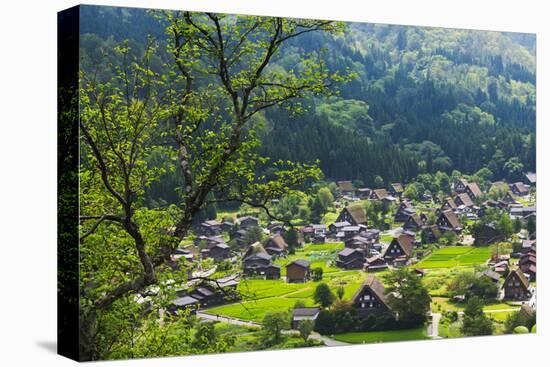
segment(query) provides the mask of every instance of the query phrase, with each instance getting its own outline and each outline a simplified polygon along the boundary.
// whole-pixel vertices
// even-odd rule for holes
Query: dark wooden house
[[[388,269],[388,263],[380,256],[374,256],[367,258],[365,262],[364,270],[368,272],[373,272],[382,271]]]
[[[394,218],[394,222],[406,222],[407,219],[412,215],[416,213],[411,203],[405,200],[403,200],[398,206],[395,213]]]
[[[254,226],[259,226],[259,219],[255,217],[251,216],[246,216],[239,218],[238,222],[239,224],[239,228],[242,229],[247,229]]]
[[[445,210],[440,213],[438,219],[437,217],[436,223],[440,230],[444,231],[448,231],[461,232],[462,228],[457,216],[452,210]]]
[[[475,237],[474,244],[477,245],[486,245],[504,241],[505,237],[496,227],[495,223],[488,223],[477,227],[474,233],[474,239]]]
[[[341,194],[345,196],[352,195],[353,195],[354,191],[354,187],[353,186],[352,181],[337,181],[338,188],[340,189]]]
[[[389,189],[389,193],[393,196],[397,197],[401,197],[401,196],[404,191],[403,185],[400,183],[391,183]]]
[[[460,179],[459,179],[455,182],[453,187],[453,191],[457,193],[465,193],[468,185],[468,181],[462,178]]]
[[[293,309],[292,318],[292,325],[291,325],[293,329],[297,329],[301,321],[310,321],[315,322],[321,310],[319,307],[299,307]]]
[[[360,188],[355,191],[355,196],[360,199],[368,199],[370,196],[372,192],[373,191],[369,188]]]
[[[356,310],[358,315],[361,316],[366,317],[370,315],[375,315],[384,314],[393,315],[386,301],[385,289],[382,283],[372,274],[367,276],[367,278],[352,298],[352,307]]]
[[[334,222],[348,222],[352,226],[367,225],[367,219],[365,210],[362,207],[356,206],[352,207],[347,207],[342,209],[342,210]]]
[[[220,234],[222,230],[221,225],[221,223],[216,220],[207,220],[199,225],[198,232],[207,236],[216,236]]]
[[[288,248],[288,245],[284,239],[280,234],[276,234],[268,239],[268,240],[264,246],[265,250],[271,255],[276,256],[280,256],[287,252]]]
[[[460,193],[462,194],[458,194],[455,198],[454,201],[457,207],[463,206],[467,207],[471,207],[475,205],[474,204],[472,200],[468,194],[466,193]]]
[[[383,257],[386,261],[391,262],[398,258],[405,257],[408,259],[412,256],[414,245],[414,236],[412,239],[411,236],[401,234],[398,237],[394,237],[384,253]]]
[[[346,269],[362,269],[364,263],[365,257],[365,253],[358,249],[346,248],[338,253],[336,261],[336,265],[341,268]]]
[[[372,191],[370,199],[375,200],[382,200],[389,196],[389,194],[387,190],[383,188],[381,189],[376,189]]]
[[[452,198],[449,197],[444,200],[441,207],[441,211],[449,210],[449,209],[453,210],[457,209],[457,206],[455,202]]]
[[[173,300],[171,304],[167,308],[168,312],[175,315],[179,314],[180,309],[182,311],[188,312],[192,315],[196,314],[196,312],[200,307],[200,301],[195,298],[188,295],[184,295]]]
[[[521,270],[516,269],[510,271],[504,282],[503,286],[504,292],[504,299],[511,300],[524,301],[530,299],[531,295],[531,292],[529,288],[529,282]]]
[[[473,182],[471,183],[469,183],[466,188],[466,192],[470,197],[472,201],[473,201],[482,196],[482,192],[477,183]]]
[[[310,261],[298,259],[286,265],[286,279],[288,283],[295,282],[305,282],[310,279]]]
[[[522,182],[516,182],[510,185],[510,189],[514,195],[519,196],[527,196],[529,193],[529,188],[525,186]]]
[[[230,248],[227,244],[223,243],[219,243],[206,250],[207,251],[206,256],[213,259],[217,261],[220,261],[231,258],[231,252]]]
[[[355,249],[359,249],[363,251],[365,254],[370,248],[370,247],[374,241],[373,240],[368,238],[361,235],[357,235],[345,240],[344,244],[346,248]]]
[[[419,215],[415,213],[413,215],[409,216],[406,222],[404,223],[403,228],[407,230],[416,230],[420,229],[424,226],[424,222],[420,216],[420,215]]]

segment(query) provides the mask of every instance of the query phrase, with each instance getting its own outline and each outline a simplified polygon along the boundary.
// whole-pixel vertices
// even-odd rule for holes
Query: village
[[[249,331],[263,328],[271,313],[288,313],[288,318],[280,327],[287,335],[304,334],[307,345],[326,345],[497,334],[525,331],[534,328],[536,308],[536,174],[527,173],[523,182],[493,182],[485,192],[475,182],[461,178],[452,183],[452,194],[445,198],[425,194],[412,201],[404,195],[406,185],[395,182],[384,188],[355,187],[352,181],[338,181],[332,209],[320,222],[299,225],[261,219],[249,212],[218,213],[218,218],[204,221],[195,227],[195,235],[183,241],[171,256],[170,267],[187,269],[188,282],[176,291],[177,297],[167,310],[173,314],[229,325]],[[404,315],[392,307],[392,292],[387,291],[388,275],[400,271],[414,275],[429,294],[429,309],[419,322],[403,324]],[[480,299],[482,315],[490,326],[481,331],[467,331],[465,320],[470,298]],[[367,214],[366,205],[378,207],[383,225],[375,226]],[[341,314],[351,319],[344,323]]]

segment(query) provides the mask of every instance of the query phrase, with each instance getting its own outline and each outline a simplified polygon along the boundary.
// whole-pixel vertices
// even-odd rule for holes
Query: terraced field
[[[314,306],[314,302],[312,298],[315,288],[320,283],[311,281],[304,283],[287,283],[283,280],[268,280],[253,279],[241,281],[238,289],[245,297],[242,302],[211,308],[204,311],[213,314],[217,314],[240,319],[261,322],[264,316],[267,312],[278,311],[285,311],[291,309],[299,299],[307,306]],[[350,299],[360,286],[366,277],[366,273],[359,271],[334,271],[325,275],[322,281],[329,285],[333,292],[336,293],[336,289],[340,286],[344,288],[344,299]]]
[[[430,255],[415,266],[426,269],[435,268],[447,268],[465,266],[471,266],[485,263],[491,257],[491,249],[488,247],[453,246],[436,250]]]

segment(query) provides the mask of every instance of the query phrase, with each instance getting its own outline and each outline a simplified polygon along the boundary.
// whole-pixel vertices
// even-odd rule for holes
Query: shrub
[[[529,330],[524,326],[517,326],[513,331],[514,334],[525,334],[529,333]]]
[[[314,301],[322,307],[325,308],[330,306],[334,301],[334,295],[327,284],[323,283],[320,283],[316,288],[313,297]]]
[[[311,269],[311,276],[313,281],[319,281],[323,279],[323,270],[321,267],[318,267]]]
[[[326,335],[334,334],[335,332],[334,318],[332,313],[326,310],[322,310],[315,321],[314,330],[321,334]]]

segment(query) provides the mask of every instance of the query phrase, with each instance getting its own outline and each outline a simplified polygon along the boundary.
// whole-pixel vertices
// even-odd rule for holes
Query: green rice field
[[[483,264],[491,257],[491,249],[487,247],[451,246],[453,247],[447,247],[435,250],[431,254],[416,265],[416,267],[429,269],[432,268],[445,268],[476,265]]]

